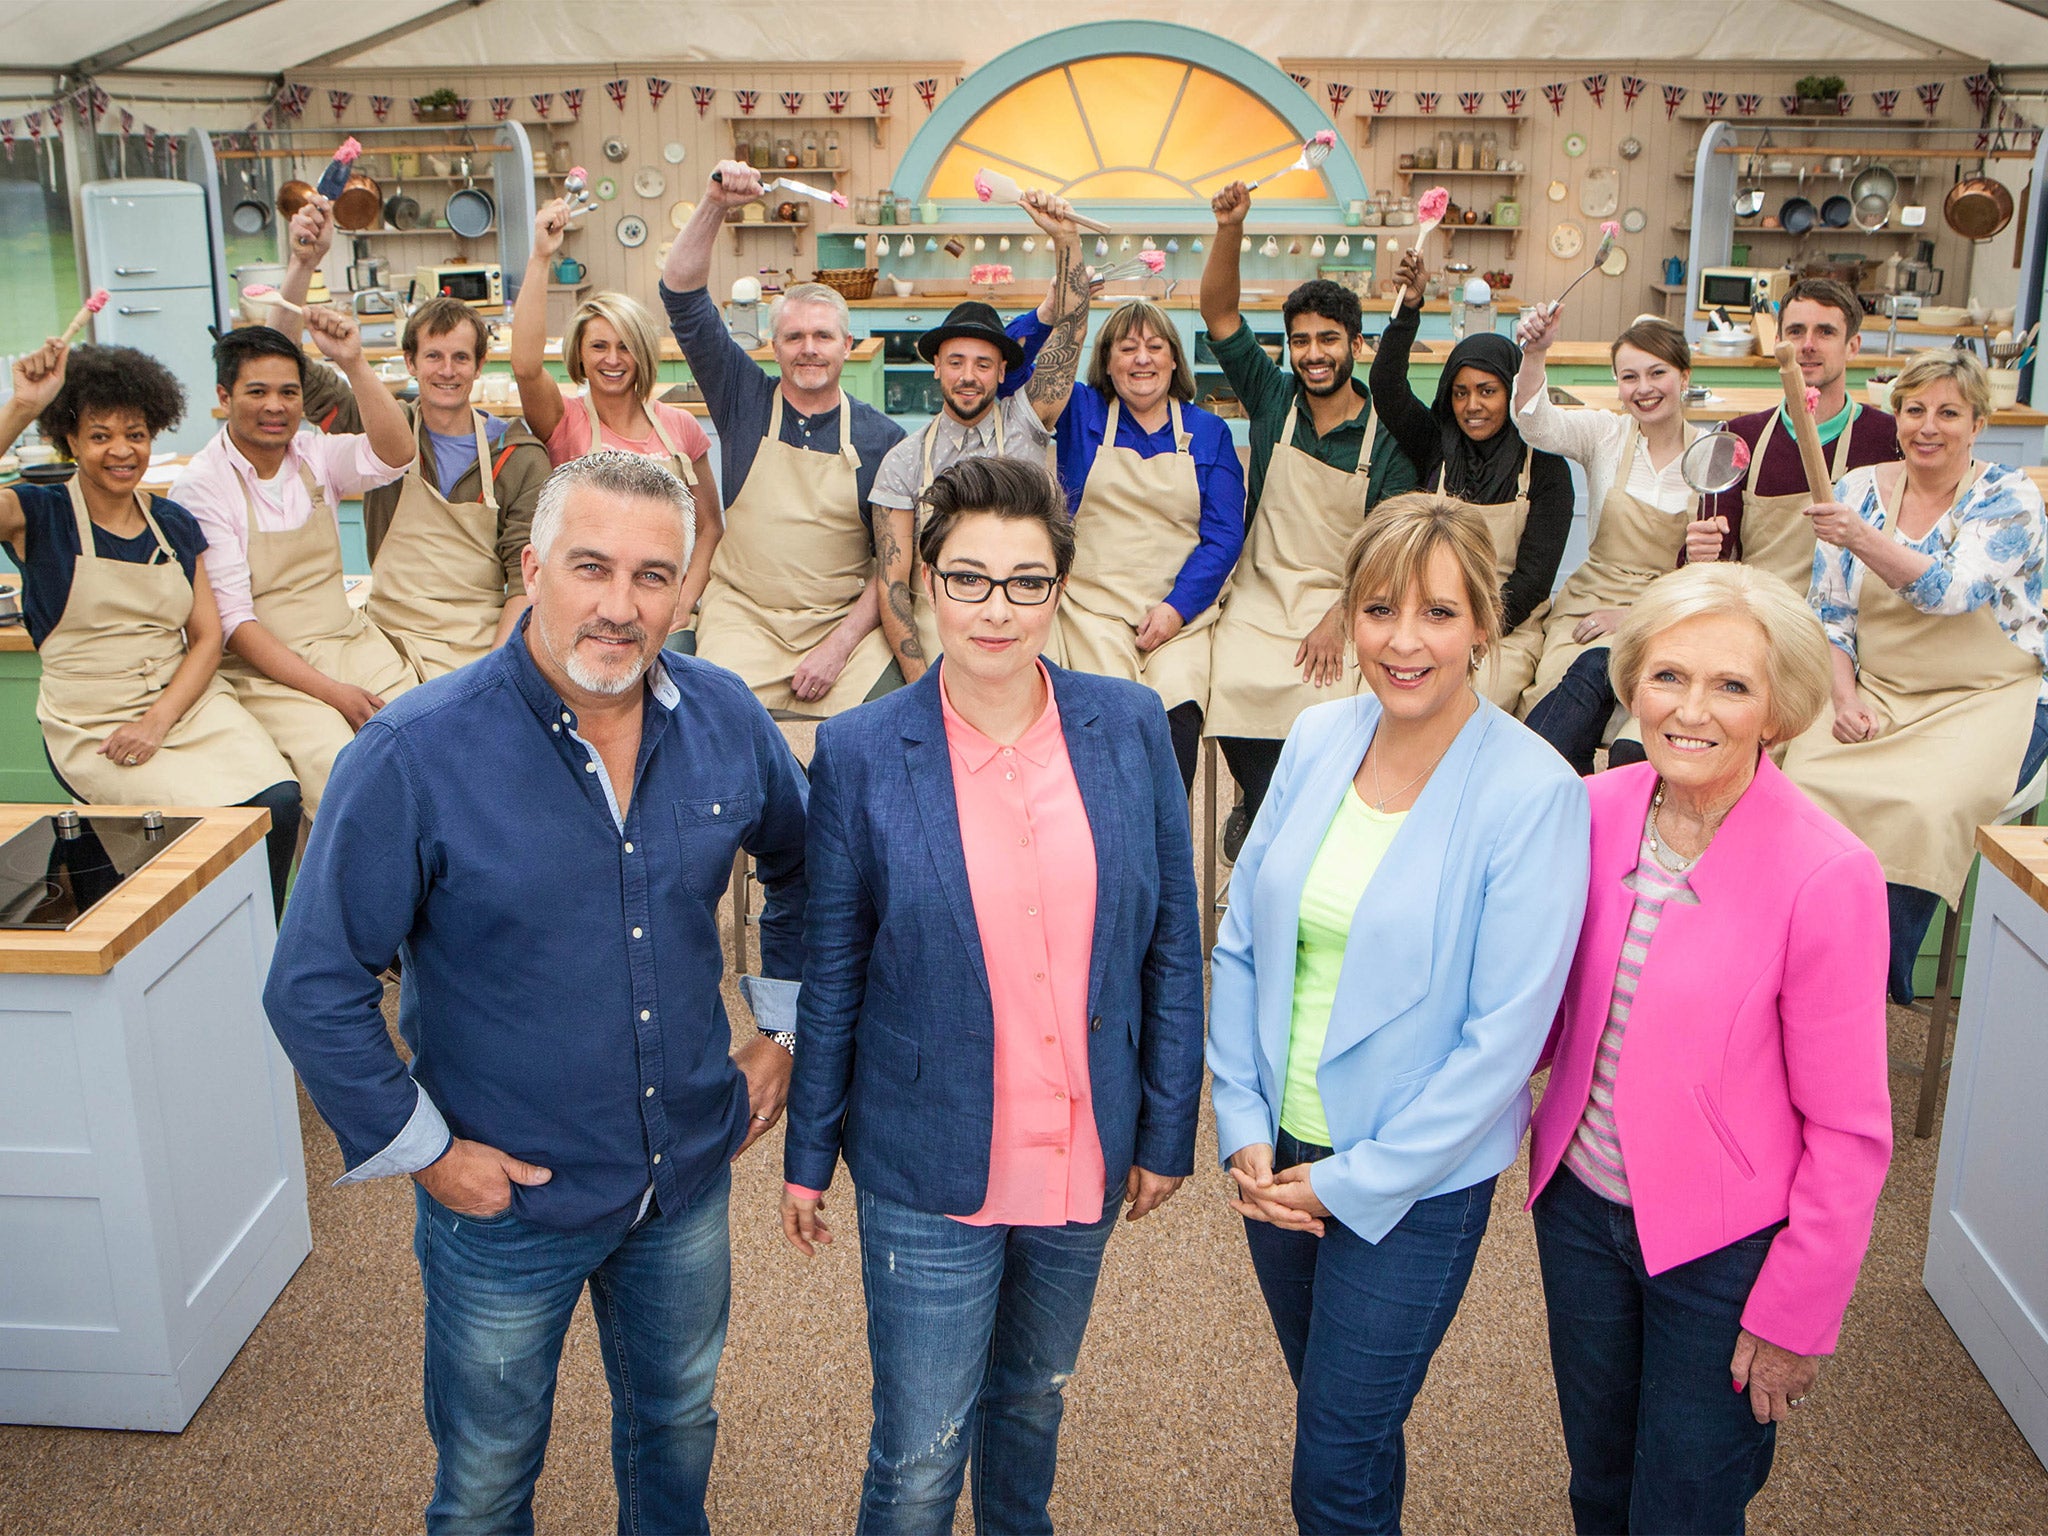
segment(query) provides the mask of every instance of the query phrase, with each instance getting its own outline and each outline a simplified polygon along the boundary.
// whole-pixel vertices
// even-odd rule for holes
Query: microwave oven
[[[502,269],[498,264],[474,263],[446,263],[435,265],[423,265],[416,269],[408,299],[415,304],[440,295],[451,296],[469,305],[484,308],[502,308],[504,304]]]
[[[1792,284],[1794,274],[1783,268],[1762,268],[1742,266],[1722,266],[1701,268],[1697,313],[1704,315],[1719,307],[1746,311],[1758,304],[1779,305]]]

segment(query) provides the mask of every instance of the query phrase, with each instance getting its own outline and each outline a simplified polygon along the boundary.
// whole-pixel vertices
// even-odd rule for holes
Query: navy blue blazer
[[[785,1178],[805,1188],[827,1188],[841,1153],[861,1189],[929,1213],[969,1215],[986,1203],[994,1103],[994,1024],[988,978],[968,881],[936,666],[915,684],[825,722],[816,737],[807,828],[806,956],[786,1131]],[[1199,909],[1187,807],[1159,697],[1143,685],[1048,666],[1069,756],[1095,843],[1098,890],[1088,991],[1090,1085],[1109,1191],[1122,1187],[1132,1163],[1167,1177],[1191,1173],[1202,1069],[1203,989]]]

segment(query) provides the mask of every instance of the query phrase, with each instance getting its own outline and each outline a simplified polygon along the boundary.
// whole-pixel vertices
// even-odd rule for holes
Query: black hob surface
[[[0,929],[61,931],[70,927],[199,822],[197,817],[153,816],[160,825],[146,826],[143,814],[99,814],[84,810],[43,816],[0,844]]]

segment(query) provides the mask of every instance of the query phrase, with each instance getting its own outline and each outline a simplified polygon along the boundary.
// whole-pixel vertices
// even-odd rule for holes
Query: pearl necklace
[[[1688,857],[1681,855],[1662,838],[1659,822],[1665,794],[1665,785],[1661,778],[1650,805],[1648,828],[1653,854],[1664,867],[1674,873],[1686,873],[1697,863],[1711,842],[1726,811],[1708,827],[1706,839],[1699,853]]]

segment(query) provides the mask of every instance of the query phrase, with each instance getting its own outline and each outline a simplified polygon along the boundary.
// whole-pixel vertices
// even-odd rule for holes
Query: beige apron
[[[1878,855],[1888,881],[1934,892],[1952,905],[1958,903],[1974,854],[1975,828],[1992,821],[2011,797],[2034,719],[2042,678],[2040,663],[2006,636],[1989,605],[1956,616],[1923,614],[1865,568],[1857,597],[1858,698],[1878,717],[1880,733],[1872,740],[1846,745],[1832,737],[1832,708],[1790,744],[1783,767],[1795,783]],[[1896,538],[1897,510],[1886,504],[1883,527]],[[1957,495],[1960,504],[1981,466],[1974,466]],[[1893,496],[1903,499],[1904,471]]]
[[[1589,648],[1610,646],[1612,635],[1605,634],[1585,643],[1572,638],[1579,620],[1602,608],[1627,608],[1653,580],[1676,568],[1691,518],[1690,513],[1670,514],[1626,490],[1640,433],[1632,418],[1586,559],[1557,592],[1544,625],[1543,643],[1532,682],[1522,695],[1520,713],[1524,716],[1547,695],[1576,659]]]
[[[697,484],[697,479],[689,460],[684,456],[663,427],[653,406],[650,399],[643,408],[655,436],[673,462],[674,471],[686,486],[694,490]],[[581,398],[589,421],[591,451],[605,448],[602,425],[587,388]]]
[[[1804,597],[1810,588],[1816,541],[1811,519],[1805,513],[1815,500],[1809,491],[1769,497],[1757,495],[1756,484],[1770,442],[1779,425],[1778,411],[1771,411],[1753,452],[1742,496],[1741,538],[1744,563],[1779,576]],[[1854,420],[1837,438],[1829,469],[1831,484],[1838,482],[1846,471],[1849,446]]]
[[[364,689],[388,702],[414,685],[419,677],[387,635],[348,603],[344,586],[338,525],[315,477],[302,462],[298,471],[311,500],[311,512],[300,528],[269,532],[258,527],[255,498],[243,480],[251,596],[256,618],[267,632],[324,675]],[[337,754],[354,736],[348,721],[328,704],[265,675],[238,656],[229,653],[220,666],[242,704],[263,727],[295,771],[307,815],[315,813]]]
[[[928,665],[941,655],[941,647],[933,606],[926,592],[919,549],[925,523],[924,508],[913,507],[913,526],[910,552],[913,619],[923,657]],[[925,429],[922,451],[922,473],[919,491],[928,490],[934,479],[933,452],[940,418],[935,418]],[[991,407],[994,432],[994,457],[1006,457],[1006,440],[1002,404],[999,399]]]
[[[1537,605],[1514,630],[1505,633],[1474,678],[1481,692],[1499,707],[1511,710],[1533,673],[1550,604],[1547,599]],[[1474,504],[1485,519],[1494,549],[1497,590],[1505,585],[1518,563],[1520,542],[1530,508],[1529,485],[1535,451],[1525,448],[1515,499],[1500,504]],[[1443,495],[1448,466],[1440,466],[1435,491]]]
[[[841,450],[831,455],[785,444],[780,436],[785,397],[777,388],[767,430],[739,495],[726,509],[724,533],[713,556],[696,628],[698,656],[739,673],[767,709],[826,717],[861,704],[894,657],[879,625],[860,641],[833,687],[821,701],[799,701],[791,688],[792,675],[808,653],[829,636],[861,596],[872,575],[870,533],[859,515],[858,454],[853,444],[851,404],[840,394]]]
[[[1214,632],[1210,707],[1204,732],[1209,736],[1281,740],[1304,709],[1357,691],[1355,672],[1327,688],[1303,682],[1296,656],[1303,641],[1341,595],[1342,570],[1348,547],[1364,521],[1377,420],[1369,408],[1355,471],[1344,472],[1293,446],[1298,401],[1289,411],[1270,456],[1258,506]]]
[[[432,450],[421,419],[417,459],[402,479],[399,500],[372,567],[373,583],[365,614],[404,650],[423,678],[439,677],[488,653],[505,603],[503,568],[497,550],[499,511],[485,417],[478,411],[474,419],[482,500],[456,503],[443,498],[431,479]]]
[[[137,721],[158,699],[188,654],[183,632],[193,605],[193,588],[149,509],[148,495],[136,493],[137,505],[162,554],[161,563],[142,564],[99,557],[81,490],[75,477],[69,487],[81,548],[64,612],[39,647],[41,674],[36,710],[51,757],[65,783],[92,805],[221,806],[241,804],[293,774],[259,724],[242,708],[217,672],[145,762],[131,767],[111,761],[98,750],[116,728]]]
[[[1168,401],[1174,449],[1147,458],[1134,449],[1115,446],[1122,401],[1110,400],[1102,439],[1083,487],[1075,517],[1076,551],[1047,652],[1057,663],[1075,670],[1143,682],[1154,689],[1168,709],[1191,702],[1205,711],[1209,700],[1210,632],[1219,611],[1215,604],[1189,619],[1172,638],[1148,653],[1138,651],[1135,638],[1148,612],[1167,597],[1200,538],[1201,492],[1180,402]]]

